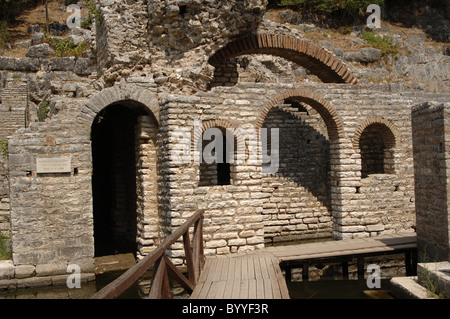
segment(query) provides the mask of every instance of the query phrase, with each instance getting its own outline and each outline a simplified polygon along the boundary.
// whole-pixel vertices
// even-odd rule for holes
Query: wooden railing
[[[192,293],[200,275],[204,262],[203,239],[203,219],[204,211],[200,210],[192,216],[181,226],[177,229],[154,250],[118,278],[95,294],[91,299],[109,299],[116,298],[124,292],[146,272],[155,264],[149,298],[154,299],[162,298],[166,299],[171,297],[169,278],[169,273],[188,293]],[[188,277],[187,279],[167,256],[166,251],[182,236],[183,240]],[[189,232],[191,226],[194,226],[192,244]]]

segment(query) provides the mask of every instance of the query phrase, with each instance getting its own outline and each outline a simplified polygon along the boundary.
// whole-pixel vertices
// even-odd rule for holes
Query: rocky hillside
[[[349,65],[362,83],[400,83],[409,89],[435,92],[450,91],[449,42],[448,13],[436,14],[436,9],[432,10],[426,7],[407,5],[400,1],[391,2],[389,9],[384,11],[381,28],[374,31],[365,30],[363,19],[354,19],[350,25],[348,20],[331,19],[295,11],[290,8],[269,6],[265,15],[263,23],[273,23],[291,29],[296,29],[298,36],[310,39],[332,51]],[[89,58],[90,48],[95,48],[94,34],[87,28],[79,28],[63,31],[58,29],[63,27],[69,14],[63,2],[50,0],[49,9],[50,20],[55,29],[50,32],[50,36],[60,40],[58,48],[49,39],[49,35],[42,30],[45,23],[45,12],[43,4],[24,12],[16,18],[17,23],[9,27],[9,41],[3,50],[0,49],[0,55],[18,57],[32,56],[42,58],[50,58],[56,55],[82,55]],[[271,56],[245,56],[238,59],[241,80],[263,82],[286,82],[319,81],[304,69],[284,59]],[[86,1],[80,1],[79,5],[83,8],[82,15],[86,20],[88,14]]]
[[[332,27],[324,25],[322,21],[313,19],[308,15],[304,15],[289,9],[270,9],[265,16],[266,20],[285,25],[286,27],[299,29],[299,36],[310,39],[325,47],[341,58],[349,65],[362,83],[399,83],[410,89],[427,90],[433,92],[450,91],[450,49],[448,41],[436,41],[432,37],[439,38],[436,33],[430,33],[430,28],[424,28],[419,25],[406,25],[401,22],[382,21],[381,28],[373,31],[365,29],[363,24],[351,26]],[[307,74],[306,71],[278,58],[267,57],[251,58],[247,56],[241,64],[260,81],[302,81],[307,80],[314,81],[315,79]],[[262,70],[261,66],[266,66],[266,70]]]

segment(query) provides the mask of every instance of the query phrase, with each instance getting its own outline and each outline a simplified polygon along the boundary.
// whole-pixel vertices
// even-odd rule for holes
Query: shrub
[[[293,6],[301,10],[305,10],[313,12],[324,13],[332,13],[336,11],[347,11],[353,13],[358,13],[360,9],[365,11],[370,4],[374,4],[383,5],[385,0],[281,0],[277,2],[279,6]]]
[[[363,30],[361,37],[361,38],[365,40],[373,47],[382,51],[382,53],[381,51],[382,56],[391,55],[395,55],[399,52],[399,47],[393,44],[393,38],[389,37],[384,36],[384,37],[376,35],[374,31],[371,31]]]
[[[61,39],[46,37],[46,41],[55,49],[55,53],[57,57],[64,57],[73,56],[78,57],[82,55],[82,53],[88,49],[90,45],[87,41],[83,41],[76,46],[72,38]]]
[[[47,117],[48,112],[50,104],[48,101],[44,101],[46,102],[41,103],[37,112],[37,117],[39,122],[44,122]]]

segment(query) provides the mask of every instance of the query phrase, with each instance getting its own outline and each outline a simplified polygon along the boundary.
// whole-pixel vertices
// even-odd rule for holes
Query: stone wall
[[[449,260],[450,256],[450,216],[448,211],[449,203],[449,189],[448,178],[449,174],[447,150],[450,145],[449,128],[448,130],[449,103],[425,103],[415,106],[412,110],[415,179],[418,249],[420,254],[419,258],[425,262]]]
[[[27,120],[26,112],[28,104],[28,90],[27,83],[18,78],[8,78],[7,72],[3,72],[0,76],[0,83],[1,81],[0,90],[0,139],[5,139],[19,128],[25,128]]]
[[[138,192],[138,230],[137,241],[142,255],[199,209],[205,209],[204,235],[206,254],[219,254],[257,249],[264,246],[266,241],[323,237],[346,238],[373,236],[385,233],[412,232],[414,225],[414,191],[412,165],[412,147],[410,106],[430,97],[399,93],[391,86],[366,87],[340,84],[279,84],[241,83],[233,87],[220,87],[193,96],[162,94],[157,100],[155,85],[144,80],[139,84],[134,80],[104,90],[78,106],[77,117],[69,119],[63,116],[67,109],[45,123],[34,123],[27,129],[19,130],[10,140],[11,219],[14,263],[35,265],[74,259],[89,260],[94,256],[93,213],[91,185],[92,165],[90,130],[97,116],[108,106],[117,103],[143,106],[155,119],[150,121],[139,118],[135,133],[139,141],[136,151],[138,162],[135,167],[141,187]],[[205,129],[212,126],[233,129],[237,140],[242,141],[246,129],[281,126],[280,145],[294,145],[295,140],[300,147],[291,155],[283,157],[289,162],[280,161],[280,175],[263,175],[261,158],[249,158],[246,162],[232,164],[230,185],[200,186],[200,164],[194,161],[189,147],[187,159],[180,156],[180,137],[189,136],[187,146]],[[362,179],[358,141],[365,128],[377,122],[395,137],[393,173],[372,175]],[[71,156],[72,172],[63,176],[36,174],[35,159],[39,156]],[[175,244],[170,253],[176,263],[181,263],[184,254],[181,245]],[[250,139],[247,143],[248,155],[254,150],[261,152],[261,145]],[[23,222],[33,227],[22,228]],[[312,176],[320,176],[311,182]],[[300,156],[305,162],[298,162]]]
[[[7,166],[7,160],[0,155],[0,233],[3,238],[10,238],[10,215],[9,194],[8,171]]]
[[[390,91],[389,87],[374,89],[341,85],[318,85],[303,86],[241,83],[234,87],[217,87],[209,93],[200,93],[193,97],[169,96],[161,108],[169,122],[169,136],[176,136],[176,129],[190,127],[194,133],[194,118],[234,128],[252,126],[257,127],[270,117],[272,121],[280,121],[269,112],[276,114],[274,107],[270,112],[263,111],[275,100],[282,102],[288,98],[310,97],[308,109],[315,109],[317,113],[324,111],[316,104],[324,98],[341,126],[339,133],[333,133],[333,126],[329,119],[309,134],[302,133],[291,113],[282,112],[277,116],[284,121],[278,125],[289,129],[280,138],[280,145],[293,146],[292,134],[300,141],[305,138],[302,157],[306,163],[296,164],[293,158],[287,164],[286,178],[265,177],[261,172],[261,164],[254,163],[232,167],[232,185],[197,187],[199,182],[199,165],[194,163],[179,164],[171,163],[171,174],[170,187],[176,191],[169,201],[172,226],[180,225],[189,213],[201,208],[205,209],[205,236],[208,253],[219,253],[258,248],[265,241],[278,236],[293,239],[332,236],[338,238],[348,238],[370,236],[386,233],[414,231],[414,202],[410,114],[407,110],[414,100]],[[362,179],[360,153],[354,142],[360,135],[359,129],[372,122],[375,117],[381,124],[388,120],[397,137],[394,155],[395,159],[395,171],[391,174],[376,174]],[[322,164],[318,165],[312,159],[318,160],[317,152],[323,156]],[[338,139],[328,137],[331,130],[332,134],[342,134]],[[310,184],[312,175],[316,176],[317,185]],[[306,180],[297,180],[303,174]],[[290,159],[285,153],[283,159]],[[330,155],[326,156],[328,146]],[[216,126],[208,123],[207,127]]]

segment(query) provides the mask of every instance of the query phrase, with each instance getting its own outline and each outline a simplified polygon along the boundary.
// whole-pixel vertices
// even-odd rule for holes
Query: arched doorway
[[[334,236],[333,232],[335,225],[333,211],[336,207],[336,202],[332,198],[332,194],[338,192],[336,175],[332,163],[337,161],[339,157],[339,142],[343,135],[342,126],[342,121],[330,103],[325,100],[319,95],[309,90],[298,89],[284,92],[273,99],[263,109],[257,122],[260,127],[269,129],[274,128],[279,128],[279,169],[275,174],[263,175],[263,186],[270,194],[263,207],[264,233],[266,243],[295,240],[326,238]]]
[[[156,137],[157,123],[153,116],[146,107],[138,103],[127,101],[110,105],[100,111],[94,119],[91,130],[93,170],[92,182],[95,250],[95,257],[125,253],[142,254],[143,246],[148,246],[151,236],[154,244],[154,238],[158,237],[158,229],[152,229],[152,235],[146,234],[149,223],[158,221],[156,166]],[[157,218],[154,221],[145,214]]]

